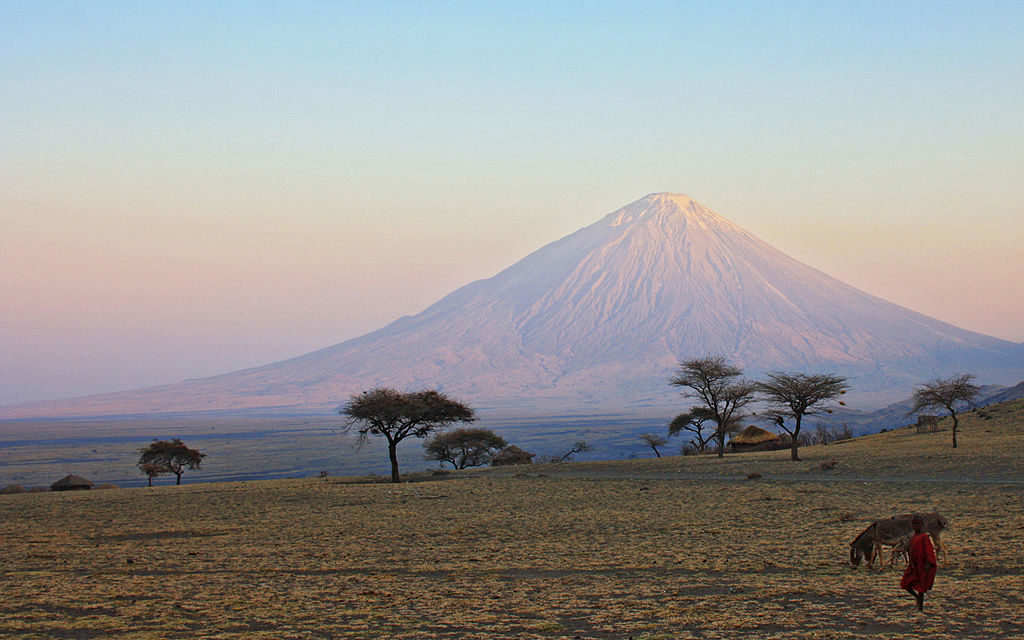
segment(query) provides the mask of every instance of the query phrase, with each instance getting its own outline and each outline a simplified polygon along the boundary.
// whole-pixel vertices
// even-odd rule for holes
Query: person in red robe
[[[923,612],[924,594],[932,588],[936,574],[937,561],[934,549],[929,534],[922,532],[923,524],[921,517],[915,515],[910,522],[916,534],[911,539],[908,552],[908,563],[900,586],[914,596],[917,602],[917,609]]]

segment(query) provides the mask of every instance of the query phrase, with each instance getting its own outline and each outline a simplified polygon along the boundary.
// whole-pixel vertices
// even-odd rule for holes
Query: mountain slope
[[[684,195],[651,194],[556,242],[547,245],[496,276],[464,286],[417,315],[401,319],[373,333],[293,359],[245,371],[168,386],[23,408],[30,413],[126,413],[278,407],[334,406],[353,393],[379,384],[403,388],[440,387],[479,407],[501,407],[556,412],[678,406],[678,395],[666,382],[679,359],[721,352],[745,366],[750,374],[772,369],[828,371],[852,376],[853,390],[886,398],[905,397],[915,382],[956,371],[972,371],[984,382],[1011,383],[1024,377],[1019,345],[960,329],[869,295],[794,260]]]

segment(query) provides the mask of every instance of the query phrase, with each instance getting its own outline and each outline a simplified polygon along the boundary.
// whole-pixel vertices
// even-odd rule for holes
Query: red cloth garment
[[[930,537],[927,533],[923,532],[915,535],[911,540],[908,554],[909,562],[901,582],[901,587],[905,589],[910,588],[919,593],[924,593],[932,588],[936,574],[937,562],[935,552]]]

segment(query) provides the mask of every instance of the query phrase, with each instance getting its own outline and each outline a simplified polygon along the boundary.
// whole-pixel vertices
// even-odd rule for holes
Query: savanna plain
[[[0,495],[0,533],[4,542],[0,579],[0,636],[19,638],[116,638],[146,640],[181,638],[581,638],[585,639],[726,638],[1024,638],[1024,472],[1024,400],[965,415],[954,450],[947,418],[933,434],[906,428],[801,450],[802,462],[791,462],[788,451],[541,465],[410,476],[404,484],[381,483],[379,478],[326,478],[194,484],[113,490]],[[849,542],[872,520],[901,513],[938,510],[951,522],[942,539],[949,550],[921,615],[899,586],[900,566],[876,571],[849,567]]]

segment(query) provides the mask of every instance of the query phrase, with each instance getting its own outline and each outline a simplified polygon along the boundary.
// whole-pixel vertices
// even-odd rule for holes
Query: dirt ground
[[[964,428],[960,469],[946,469],[945,457],[949,434],[886,434],[860,442],[805,449],[803,463],[789,462],[783,452],[694,460],[688,458],[530,467],[428,477],[405,484],[362,484],[338,478],[222,483],[84,492],[0,495],[0,537],[4,542],[0,579],[0,636],[20,638],[115,638],[148,640],[182,638],[615,638],[815,638],[1014,638],[1024,636],[1024,474],[1017,470],[1024,428],[1006,422]],[[922,615],[898,585],[900,570],[850,569],[847,543],[873,519],[905,512],[939,510],[952,524],[943,539],[950,549]],[[887,455],[904,461],[904,468],[888,468]]]

